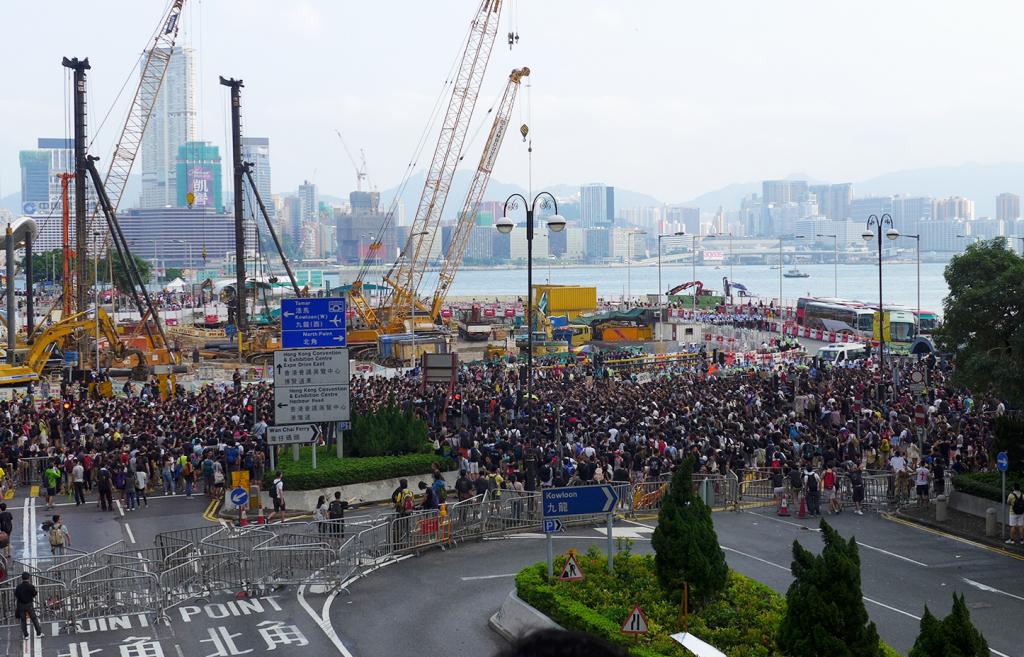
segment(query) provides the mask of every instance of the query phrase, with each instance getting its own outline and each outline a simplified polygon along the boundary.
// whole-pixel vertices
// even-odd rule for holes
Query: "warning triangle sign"
[[[622,626],[621,632],[627,634],[644,634],[648,632],[648,624],[640,606],[635,605]]]
[[[584,579],[584,575],[574,554],[570,554],[565,564],[559,577],[560,581],[578,581]]]

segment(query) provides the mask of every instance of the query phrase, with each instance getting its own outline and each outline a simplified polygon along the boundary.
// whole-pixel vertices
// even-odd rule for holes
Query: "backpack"
[[[406,513],[412,512],[413,508],[413,499],[414,497],[412,492],[407,489],[401,492],[402,507],[402,511]]]
[[[1014,514],[1019,515],[1024,514],[1024,495],[1019,493],[1015,493],[1015,497],[1014,501],[1012,505],[1012,510]]]
[[[49,531],[49,542],[52,547],[62,547],[65,543],[64,535],[61,529],[58,525],[52,525]]]
[[[279,480],[274,480],[270,488],[269,494],[272,499],[277,499],[278,495],[278,489],[277,484]]]
[[[445,503],[447,498],[447,488],[446,484],[442,480],[438,480],[438,485],[434,486],[435,495],[439,504]]]
[[[835,485],[835,474],[831,471],[827,471],[824,475],[823,479],[824,489],[829,490],[834,489]]]
[[[244,457],[244,467],[247,469],[252,469],[253,465],[253,455],[252,451],[247,451]]]
[[[229,446],[226,451],[226,460],[228,465],[235,465],[238,459],[238,448],[234,446]]]
[[[808,492],[818,492],[818,480],[817,476],[813,474],[809,474],[807,477],[807,488]]]
[[[790,482],[793,489],[798,490],[802,488],[802,478],[801,473],[795,469],[790,471]]]
[[[333,500],[328,507],[328,515],[330,519],[339,519],[343,517],[344,513],[344,504],[339,500]]]

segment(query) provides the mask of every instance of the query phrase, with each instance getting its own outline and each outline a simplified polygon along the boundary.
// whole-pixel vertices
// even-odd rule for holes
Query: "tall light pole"
[[[539,192],[530,203],[521,194],[515,193],[506,198],[503,210],[503,216],[494,226],[502,234],[510,234],[514,227],[514,222],[509,216],[509,209],[516,210],[521,199],[526,211],[527,265],[527,282],[528,290],[525,314],[527,326],[527,363],[526,378],[527,406],[527,442],[532,446],[533,410],[532,382],[533,366],[532,285],[532,247],[534,232],[534,215],[538,201],[541,201],[541,209],[553,208],[555,213],[548,217],[547,226],[550,232],[561,232],[565,228],[566,220],[558,214],[557,201],[549,192]]]
[[[879,330],[879,371],[878,400],[882,401],[885,382],[884,355],[885,341],[884,326],[885,328],[884,313],[882,266],[883,260],[883,230],[887,224],[890,230],[885,231],[885,236],[890,240],[897,240],[901,234],[894,227],[891,214],[885,213],[880,217],[874,214],[870,215],[866,223],[866,229],[862,234],[863,239],[868,242],[877,239],[878,254],[879,308],[878,326]],[[872,227],[877,229],[877,233],[872,231]]]
[[[646,231],[631,231],[627,233],[627,302],[626,300],[627,306],[631,303],[631,264],[632,248],[635,236],[640,235],[646,235]]]
[[[663,292],[662,281],[662,239],[668,237],[677,237],[686,235],[687,234],[683,231],[666,234],[660,234],[657,236],[658,244],[658,301],[660,309],[661,320],[663,324],[665,320],[664,313],[664,304],[662,304],[662,296]]]
[[[900,237],[911,239],[915,240],[916,254],[916,273],[917,295],[917,320],[920,324],[921,316],[920,285],[920,234],[901,234]]]
[[[695,316],[697,307],[696,264],[696,245],[699,235],[694,233],[692,236],[691,256],[692,278],[691,280],[693,284],[692,303],[691,309]]]
[[[834,243],[834,297],[838,297],[838,275],[837,271],[838,257],[838,243],[837,234],[816,234],[816,237],[832,238]]]
[[[783,307],[783,245],[784,237],[780,235],[779,240],[779,302],[777,310],[779,321],[779,325],[780,333],[783,333],[784,325],[784,320],[782,311]],[[805,235],[794,235],[793,239],[803,239]]]

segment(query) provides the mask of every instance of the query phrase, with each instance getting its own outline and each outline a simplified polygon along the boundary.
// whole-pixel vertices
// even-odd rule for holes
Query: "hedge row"
[[[693,657],[671,638],[671,634],[682,630],[679,620],[679,602],[670,601],[654,575],[654,556],[635,556],[627,552],[617,555],[613,575],[607,574],[604,554],[593,548],[585,555],[577,555],[586,578],[579,582],[548,582],[545,563],[539,563],[522,570],[515,578],[519,597],[553,619],[563,627],[596,635],[628,649],[636,657]],[[776,634],[785,612],[785,599],[768,587],[731,570],[726,588],[721,596],[689,616],[689,631],[731,657],[785,657],[776,647]],[[635,603],[641,605],[649,626],[649,633],[637,639],[621,633],[621,626]],[[556,558],[555,573],[559,572],[565,561],[564,555]],[[898,653],[884,645],[887,657],[899,657]]]
[[[312,456],[310,447],[302,447],[299,461],[292,461],[291,450],[280,450],[277,468],[284,474],[287,490],[311,490],[402,477],[410,477],[430,474],[433,463],[438,463],[443,471],[454,469],[453,463],[434,454],[410,454],[401,456],[349,457],[339,459],[321,448],[317,455],[317,469],[313,471],[311,462]],[[273,473],[268,471],[267,478],[273,478]]]
[[[998,472],[980,472],[976,473],[966,473],[954,476],[952,481],[954,489],[960,492],[980,497],[998,502],[1002,501],[1001,484],[1002,473]],[[1006,491],[1008,495],[1014,482],[1024,480],[1022,473],[1008,472],[1006,478]]]

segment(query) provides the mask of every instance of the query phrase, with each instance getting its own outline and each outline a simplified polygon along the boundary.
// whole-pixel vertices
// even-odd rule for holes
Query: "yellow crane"
[[[375,343],[379,335],[402,332],[411,302],[416,302],[425,310],[415,297],[422,279],[455,171],[462,154],[463,146],[498,29],[502,0],[481,0],[469,30],[436,146],[406,244],[384,279],[389,288],[381,305],[375,309],[364,292],[363,283],[368,271],[368,263],[363,266],[349,293],[349,300],[362,325],[349,332],[349,345]],[[375,243],[382,243],[381,235]]]
[[[530,75],[530,68],[525,67],[511,71],[510,75],[496,114],[475,174],[457,221],[438,279],[429,312],[429,318],[436,323],[450,287],[460,266],[479,212],[479,208],[484,195],[507,129],[521,80]]]

